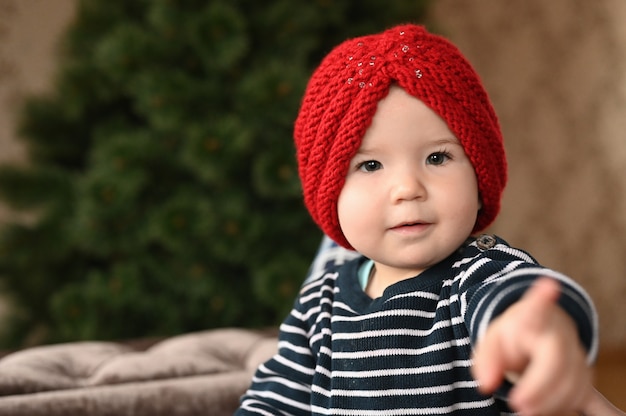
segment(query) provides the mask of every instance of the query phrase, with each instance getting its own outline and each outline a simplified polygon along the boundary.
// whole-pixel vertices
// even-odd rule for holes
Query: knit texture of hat
[[[398,85],[411,95],[419,99],[440,116],[459,140],[475,170],[482,205],[473,232],[481,231],[493,222],[500,209],[500,202],[507,178],[507,168],[499,122],[480,80],[473,68],[456,47],[444,38],[427,32],[423,26],[407,24],[394,27],[381,33],[350,39],[335,47],[322,61],[309,80],[295,125],[294,135],[298,161],[298,168],[303,190],[305,204],[313,219],[324,232],[341,246],[352,248],[341,231],[338,217],[337,202],[347,174],[350,161],[356,153],[377,109],[377,103],[386,96],[392,83]]]

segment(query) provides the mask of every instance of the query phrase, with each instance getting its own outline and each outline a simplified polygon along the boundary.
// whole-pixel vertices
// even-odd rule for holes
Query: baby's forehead
[[[372,117],[360,140],[365,142],[371,136],[383,136],[383,140],[390,140],[396,136],[412,138],[418,141],[427,138],[429,142],[438,142],[436,144],[453,144],[460,143],[446,120],[437,113],[430,105],[419,98],[412,95],[402,88],[394,85],[389,90],[377,103]],[[346,135],[339,135],[336,140],[349,142],[354,139]]]
[[[382,138],[378,140],[373,140],[364,138],[355,153],[355,156],[362,156],[373,155],[390,150],[398,151],[399,153],[408,152],[412,149],[405,146],[397,146],[396,142]],[[433,136],[431,137],[425,137],[415,140],[413,149],[423,149],[428,150],[439,149],[458,148],[465,153],[465,149],[459,140],[453,136],[439,137]]]

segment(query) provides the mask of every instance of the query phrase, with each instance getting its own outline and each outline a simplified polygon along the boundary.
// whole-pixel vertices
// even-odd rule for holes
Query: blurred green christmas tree
[[[0,168],[0,192],[5,202],[19,211],[35,213],[35,222],[9,224],[0,230],[0,277],[3,290],[10,295],[16,308],[0,343],[5,346],[18,346],[36,331],[38,343],[85,339],[109,339],[173,334],[216,326],[255,326],[277,324],[289,309],[321,237],[302,205],[291,136],[292,125],[308,75],[330,48],[345,38],[383,29],[394,23],[423,20],[426,2],[415,0],[392,1],[198,0],[78,0],[76,19],[67,32],[53,95],[28,99],[18,132],[29,148],[31,162],[27,168]]]

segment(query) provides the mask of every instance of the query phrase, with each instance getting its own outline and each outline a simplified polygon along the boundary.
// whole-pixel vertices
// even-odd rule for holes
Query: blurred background
[[[500,118],[508,154],[510,177],[500,217],[491,230],[532,253],[542,263],[570,275],[588,291],[596,303],[600,317],[601,353],[598,368],[598,388],[625,409],[623,381],[626,371],[626,99],[626,3],[622,0],[529,0],[345,1],[107,0],[0,0],[0,349],[83,339],[119,339],[169,335],[211,327],[234,326],[259,327],[276,325],[288,310],[321,237],[302,206],[291,140],[292,124],[306,80],[323,55],[340,40],[405,21],[421,22],[452,40],[466,55],[482,77]]]

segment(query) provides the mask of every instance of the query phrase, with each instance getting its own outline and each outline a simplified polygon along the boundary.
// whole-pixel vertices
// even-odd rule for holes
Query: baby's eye
[[[358,165],[358,170],[364,171],[367,172],[372,172],[378,170],[382,168],[382,164],[379,162],[375,160],[370,160],[363,162]]]
[[[434,165],[441,165],[451,158],[450,157],[449,153],[445,152],[441,151],[443,152],[437,152],[430,154],[427,158],[427,164]]]

